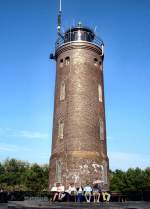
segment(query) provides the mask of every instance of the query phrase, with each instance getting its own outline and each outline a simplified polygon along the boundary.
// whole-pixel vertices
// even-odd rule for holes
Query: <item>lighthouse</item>
[[[70,183],[74,183],[77,186],[82,185],[84,186],[87,182],[92,185],[95,182],[102,182],[107,187],[109,187],[108,172],[109,166],[109,162],[107,154],[106,131],[105,109],[104,92],[103,64],[104,58],[104,44],[102,40],[97,37],[92,29],[83,25],[79,22],[76,26],[71,27],[61,34],[61,8],[58,17],[58,38],[55,47],[55,52],[49,56],[56,62],[55,100],[54,105],[53,123],[52,144],[49,171],[49,187],[51,188],[53,184],[58,182],[63,184],[66,188]]]

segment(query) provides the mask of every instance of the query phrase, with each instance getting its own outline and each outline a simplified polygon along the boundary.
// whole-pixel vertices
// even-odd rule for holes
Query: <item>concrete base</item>
[[[38,201],[19,201],[17,202],[9,202],[8,205],[8,209],[150,209],[150,202],[128,202],[122,203],[118,202],[102,203],[84,203],[86,202],[80,203],[75,203],[71,202],[59,203],[60,202],[53,203]]]

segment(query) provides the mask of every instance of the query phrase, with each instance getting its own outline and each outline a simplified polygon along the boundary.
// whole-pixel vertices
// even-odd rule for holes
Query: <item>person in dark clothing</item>
[[[81,186],[76,189],[77,191],[77,202],[81,202],[83,193],[83,187]]]

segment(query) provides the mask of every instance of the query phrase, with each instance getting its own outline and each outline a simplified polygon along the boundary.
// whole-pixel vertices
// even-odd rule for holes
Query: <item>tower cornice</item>
[[[69,42],[62,45],[58,48],[57,47],[55,54],[57,60],[57,56],[58,58],[60,54],[69,50],[76,49],[82,49],[95,52],[96,53],[100,56],[102,56],[102,49],[95,44],[90,42],[84,41],[76,42],[78,41],[71,41],[73,42]]]

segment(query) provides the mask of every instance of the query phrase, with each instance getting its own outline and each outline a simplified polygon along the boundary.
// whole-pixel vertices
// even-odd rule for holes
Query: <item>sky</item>
[[[57,15],[59,4],[59,0],[0,0],[0,161],[4,161],[7,158],[15,158],[33,163],[36,162],[40,164],[49,163],[49,159],[51,150],[52,130],[54,99],[55,71],[55,61],[49,59],[49,54],[54,51],[55,42],[57,35],[56,29]],[[63,31],[80,21],[85,25],[94,29],[96,26],[96,35],[102,38],[105,44],[104,74],[105,90],[105,99],[108,153],[110,169],[124,169],[139,167],[144,169],[150,165],[150,137],[149,133],[150,127],[150,52],[150,1],[146,0],[73,0],[62,0],[63,18]]]

